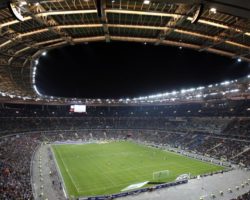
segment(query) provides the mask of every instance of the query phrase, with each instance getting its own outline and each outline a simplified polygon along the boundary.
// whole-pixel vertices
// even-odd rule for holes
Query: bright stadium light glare
[[[242,60],[243,59],[239,58],[238,57],[237,62],[241,62]]]
[[[42,54],[42,56],[46,56],[47,54],[47,52],[45,50]]]
[[[197,90],[202,90],[206,87],[200,86],[202,87],[198,87]]]
[[[20,1],[19,3],[19,7],[20,5],[21,7],[27,5],[27,2],[23,0],[24,1]]]
[[[229,85],[231,83],[229,81],[225,81],[220,84],[221,85]]]
[[[232,93],[239,92],[239,89],[234,89],[229,91]]]
[[[214,14],[218,13],[217,12],[217,9],[213,7],[214,8],[210,8],[210,12]]]
[[[187,90],[183,89],[181,91],[182,94],[186,93],[186,91]]]
[[[143,3],[143,4],[147,4],[146,5],[150,4],[150,0],[144,0]]]

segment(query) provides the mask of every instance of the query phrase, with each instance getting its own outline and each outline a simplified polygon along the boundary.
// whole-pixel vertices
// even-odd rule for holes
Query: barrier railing
[[[102,200],[113,199],[121,197],[125,197],[131,195],[137,195],[144,192],[152,192],[152,191],[164,188],[175,186],[182,184],[184,184],[188,182],[188,180],[181,180],[183,181],[179,181],[167,183],[156,185],[152,187],[149,187],[136,190],[125,192],[109,195],[96,196],[88,197],[79,198],[79,200]]]

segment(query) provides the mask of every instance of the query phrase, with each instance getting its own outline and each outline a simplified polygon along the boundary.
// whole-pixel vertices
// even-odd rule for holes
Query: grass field
[[[189,173],[192,175],[198,175],[223,169],[223,167],[218,166],[192,159],[169,152],[130,142],[110,142],[112,143],[98,144],[81,144],[53,145],[52,147],[69,195],[74,197],[99,195],[117,193],[129,185],[146,181],[153,181],[152,173],[157,171],[166,170],[170,171],[169,176],[164,181],[169,182],[175,180],[180,174]]]

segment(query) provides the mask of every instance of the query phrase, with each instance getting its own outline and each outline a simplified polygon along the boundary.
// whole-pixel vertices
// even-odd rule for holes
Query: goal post
[[[153,172],[153,180],[156,181],[161,181],[166,179],[167,177],[168,179],[169,174],[169,170],[165,170],[161,171]]]

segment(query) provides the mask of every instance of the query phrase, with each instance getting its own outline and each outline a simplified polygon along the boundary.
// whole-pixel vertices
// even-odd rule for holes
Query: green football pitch
[[[203,162],[173,153],[130,142],[121,142],[100,143],[84,144],[52,145],[53,151],[55,155],[58,166],[63,177],[67,192],[70,197],[90,196],[99,195],[118,193],[123,189],[130,185],[147,181],[153,182],[153,173],[158,171],[169,170],[168,176],[162,181],[167,182],[174,181],[179,175],[184,174],[199,175],[224,169],[223,167]]]

